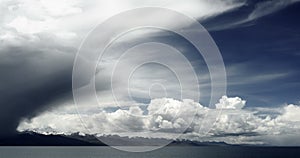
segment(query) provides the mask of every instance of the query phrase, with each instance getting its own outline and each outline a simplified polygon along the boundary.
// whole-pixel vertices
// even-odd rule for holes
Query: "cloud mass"
[[[215,109],[205,107],[191,100],[186,100],[180,101],[169,98],[153,99],[145,110],[137,106],[130,106],[128,110],[102,111],[80,115],[84,125],[81,123],[78,115],[70,105],[47,111],[39,116],[28,120],[23,120],[18,127],[18,131],[32,131],[44,134],[64,134],[68,135],[74,133],[102,135],[116,134],[122,136],[137,136],[142,137],[176,139],[175,135],[179,133],[183,133],[179,139],[184,139],[200,141],[208,141],[225,142],[231,144],[245,144],[268,145],[291,145],[288,143],[279,143],[278,139],[285,142],[288,136],[297,136],[300,128],[300,106],[291,104],[280,107],[282,108],[258,109],[245,108],[246,101],[236,97],[229,97],[223,96],[217,104]],[[206,123],[214,123],[206,133],[204,133]],[[272,110],[278,111],[278,114],[267,114]],[[272,141],[272,137],[278,137],[277,141]],[[292,144],[300,144],[300,142],[295,140]]]
[[[69,134],[77,132],[89,134],[114,134],[150,137],[164,137],[175,138],[178,134],[183,133],[182,139],[205,141],[222,141],[233,144],[300,145],[297,139],[300,128],[300,109],[295,100],[299,86],[297,64],[299,60],[299,48],[289,45],[283,45],[289,49],[276,54],[276,51],[281,51],[282,45],[291,41],[277,41],[293,38],[297,47],[299,39],[298,31],[287,25],[298,27],[298,25],[284,21],[280,23],[263,24],[262,31],[252,30],[234,29],[243,24],[251,22],[279,11],[299,1],[295,0],[281,1],[252,2],[244,0],[231,0],[227,1],[219,0],[212,2],[208,0],[191,0],[187,3],[183,1],[173,0],[146,0],[142,2],[138,0],[111,0],[109,3],[105,1],[61,0],[57,1],[53,0],[3,0],[0,4],[0,122],[1,129],[0,137],[15,134],[16,130],[21,131],[27,130],[45,134]],[[253,98],[262,100],[269,103],[266,96],[260,97],[259,83],[269,82],[276,86],[265,85],[261,88],[278,100],[282,102],[290,100],[287,96],[293,96],[292,104],[279,107],[272,107],[256,108],[246,105],[246,101],[239,97],[230,97],[224,96],[215,104],[215,108],[209,108],[191,99],[179,100],[181,94],[176,94],[179,85],[172,75],[161,67],[154,70],[154,66],[150,65],[138,70],[143,73],[132,75],[132,82],[134,99],[142,102],[120,102],[124,107],[117,109],[111,105],[112,96],[106,92],[110,90],[109,75],[115,56],[108,56],[96,75],[96,86],[97,92],[101,98],[101,108],[95,105],[79,107],[84,126],[80,120],[71,100],[72,84],[72,70],[74,58],[80,44],[86,35],[95,25],[116,14],[132,8],[149,7],[162,7],[181,12],[204,23],[212,21],[212,27],[207,27],[215,36],[218,45],[225,45],[229,47],[229,51],[221,54],[225,56],[231,52],[235,54],[226,61],[231,96],[244,96],[250,103]],[[138,32],[134,32],[113,46],[111,52],[118,54],[121,49],[143,38],[152,41],[159,39],[167,44],[176,46],[191,60],[192,66],[196,67],[202,88],[203,96],[209,99],[210,80],[208,72],[201,73],[203,66],[199,57],[192,54],[191,47],[171,34],[164,33],[160,30],[149,31],[142,30]],[[260,39],[269,36],[276,44],[268,46],[276,49],[271,55],[266,51],[261,51],[268,44]],[[151,96],[145,101],[149,91],[143,87],[153,84],[152,80],[158,83],[153,89]],[[159,51],[157,56],[152,57],[179,62],[167,54],[162,55]],[[134,64],[143,54],[128,59],[126,65]],[[283,24],[284,29],[266,31],[268,25],[276,27]],[[160,98],[166,93],[161,93],[159,84],[164,85],[169,90],[164,98]],[[221,20],[230,19],[222,24],[214,23],[218,16]],[[153,12],[153,20],[159,19],[161,15]],[[117,86],[127,82],[118,77]],[[244,12],[236,19],[231,14],[239,15],[240,11]],[[152,52],[152,49],[143,49],[137,51]],[[264,60],[262,65],[257,64],[257,59]],[[277,83],[274,79],[282,79],[284,83]],[[238,44],[243,40],[248,47]],[[179,72],[183,74],[187,70],[182,68]],[[124,26],[131,21],[124,19]],[[251,52],[249,56],[242,54],[247,51]],[[170,16],[170,24],[176,20]],[[276,95],[274,88],[281,91]],[[186,82],[190,82],[190,77],[186,77]],[[194,84],[187,89],[196,88]],[[284,35],[276,34],[284,31]],[[257,51],[258,57],[252,53]],[[291,76],[293,79],[283,80]],[[255,46],[262,43],[263,47]],[[291,57],[283,56],[290,53]],[[286,67],[281,63],[287,63]]]

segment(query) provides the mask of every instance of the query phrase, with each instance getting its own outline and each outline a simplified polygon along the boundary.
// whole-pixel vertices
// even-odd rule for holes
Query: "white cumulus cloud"
[[[191,100],[185,100],[181,101],[169,98],[153,99],[146,108],[134,105],[126,109],[119,109],[114,111],[104,110],[99,111],[91,110],[81,114],[79,118],[72,106],[59,107],[48,111],[36,117],[29,120],[23,120],[18,127],[18,131],[32,131],[45,134],[70,134],[74,133],[95,134],[117,134],[123,136],[131,136],[152,137],[167,138],[174,139],[177,134],[184,133],[179,138],[201,141],[218,141],[233,144],[255,144],[278,145],[290,145],[287,140],[297,135],[300,128],[300,106],[292,104],[277,108],[278,113],[270,115],[266,112],[275,110],[271,108],[262,110],[253,108],[249,109],[245,108],[246,101],[238,97],[231,97],[223,96],[217,104],[215,109],[205,107],[198,103]],[[214,125],[205,133],[202,131],[208,123]],[[292,145],[300,144],[300,141],[294,141]],[[80,117],[84,123],[85,124],[81,124]]]
[[[246,102],[247,101],[240,99],[242,98],[237,97],[231,98],[226,97],[228,96],[223,96],[220,100],[220,102],[216,104],[216,108],[219,109],[241,109],[245,106]]]

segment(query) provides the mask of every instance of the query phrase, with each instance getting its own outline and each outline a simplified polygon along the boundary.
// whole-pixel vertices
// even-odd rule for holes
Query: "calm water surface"
[[[274,158],[278,157],[287,158],[295,158],[300,157],[300,148],[288,147],[290,148],[277,147],[279,148],[271,147],[234,147],[228,146],[222,147],[208,146],[203,147],[167,147],[157,150],[149,152],[139,153],[131,153],[117,150],[113,148],[109,147],[0,147],[0,158],[132,158],[197,158],[261,158]]]

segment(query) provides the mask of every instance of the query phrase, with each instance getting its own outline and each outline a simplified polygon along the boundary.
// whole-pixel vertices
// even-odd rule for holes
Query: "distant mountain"
[[[0,145],[3,146],[87,146],[102,145],[106,145],[100,142],[99,142],[96,144],[91,143],[86,141],[76,139],[67,137],[62,135],[45,135],[32,132],[27,132],[23,133],[20,133],[16,135],[5,138],[0,139]]]
[[[88,135],[82,136],[77,133],[70,135],[45,135],[32,132],[23,132],[25,133],[20,133],[14,136],[8,137],[4,139],[0,139],[0,145],[3,146],[106,146],[105,142],[114,146],[157,146],[161,144],[168,144],[168,146],[224,146],[229,145],[225,143],[213,142],[201,142],[185,140],[180,140],[169,142],[171,141],[167,139],[151,138],[136,137],[132,138],[126,137],[122,137],[115,135],[102,136],[97,138],[92,135]]]
[[[96,137],[93,135],[88,135],[82,136],[77,133],[70,135],[67,137],[75,139],[89,142],[92,144],[96,144],[102,141],[103,143],[107,143],[113,146],[158,146],[162,144],[168,144],[168,146],[225,146],[230,145],[223,142],[202,142],[186,140],[172,140],[160,138],[154,138],[134,137],[126,137],[128,136],[123,137],[116,135],[108,135],[104,136]]]

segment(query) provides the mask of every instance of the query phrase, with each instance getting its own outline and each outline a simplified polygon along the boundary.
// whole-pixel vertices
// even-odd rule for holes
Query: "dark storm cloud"
[[[263,74],[282,73],[286,70],[296,70],[299,66],[299,37],[299,21],[297,15],[299,8],[294,8],[291,6],[293,12],[291,13],[284,10],[273,19],[267,18],[260,18],[275,10],[268,10],[271,12],[263,12],[261,8],[265,4],[259,5],[254,2],[249,1],[249,4],[237,10],[210,19],[205,23],[208,29],[213,26],[223,26],[215,31],[210,31],[213,37],[220,49],[224,58],[226,66],[231,66],[237,69],[236,73],[229,77],[229,82],[243,83],[239,85],[229,85],[229,94],[242,96],[251,102],[257,98],[276,98],[284,101],[295,100],[300,88],[299,82],[296,81],[299,75],[288,75],[288,80],[285,78],[267,83],[263,83],[256,81],[250,85],[248,79],[252,79],[256,76]],[[23,35],[13,30],[0,30],[0,32],[11,31],[16,35],[12,42],[9,38],[0,40],[0,135],[4,135],[14,133],[17,126],[22,118],[27,117],[31,117],[48,108],[48,104],[71,93],[71,83],[73,60],[76,49],[66,44],[50,33],[46,34]],[[175,44],[179,43],[185,45],[184,41],[176,40],[173,35],[159,38],[165,38],[165,41]],[[97,82],[97,89],[108,89],[107,84]],[[252,14],[261,20],[256,21],[256,25],[247,17]],[[231,28],[231,23],[239,24],[242,20],[242,27],[237,27]],[[274,9],[280,9],[280,3],[276,3]],[[270,91],[265,92],[256,88],[259,87]],[[202,63],[195,61],[200,68]],[[188,57],[193,58],[194,56],[190,53]],[[276,88],[271,85],[281,85]],[[81,24],[82,17],[78,22]],[[255,13],[252,11],[258,8]],[[288,81],[290,85],[285,84]]]
[[[22,38],[11,43],[1,43],[2,45],[0,55],[0,104],[0,135],[5,135],[14,133],[16,128],[23,117],[30,117],[34,116],[47,107],[49,103],[65,95],[71,94],[71,78],[74,49],[69,47],[63,47],[55,44],[55,38],[50,38],[41,34],[34,37],[37,41],[32,42],[32,37],[24,36]],[[20,45],[15,43],[19,42],[23,43]]]

